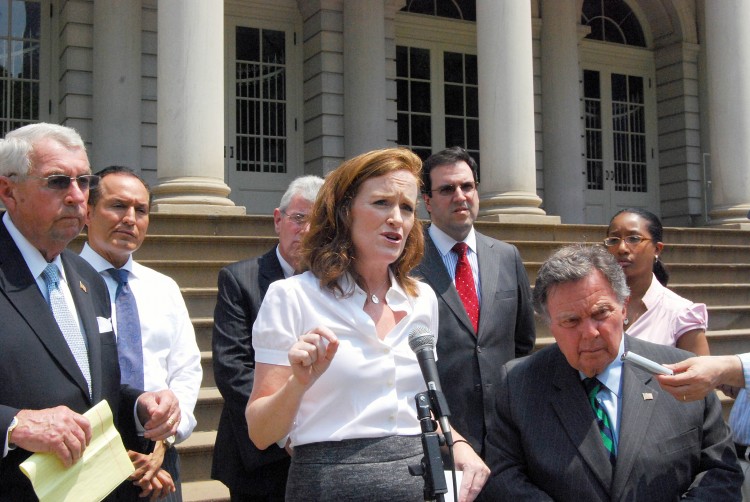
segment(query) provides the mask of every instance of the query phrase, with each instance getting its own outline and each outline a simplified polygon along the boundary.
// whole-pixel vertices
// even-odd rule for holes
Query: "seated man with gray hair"
[[[603,247],[575,245],[559,249],[543,264],[537,276],[534,292],[534,308],[547,324],[556,343],[525,358],[507,363],[497,395],[495,420],[488,433],[487,461],[493,472],[482,494],[490,500],[536,500],[600,501],[621,500],[741,500],[740,489],[743,477],[738,465],[729,430],[722,417],[720,402],[713,393],[693,403],[680,403],[664,392],[651,374],[620,359],[627,350],[661,363],[675,363],[690,355],[679,349],[655,344],[624,335],[623,326],[629,292],[621,267]]]

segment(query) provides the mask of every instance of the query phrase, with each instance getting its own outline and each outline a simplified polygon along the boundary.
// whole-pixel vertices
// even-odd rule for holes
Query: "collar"
[[[109,262],[94,250],[90,246],[88,242],[86,242],[80,254],[96,271],[100,273],[116,267]],[[126,263],[121,269],[124,269],[134,275],[134,263],[131,253]]]
[[[293,267],[284,259],[280,252],[278,244],[275,249],[276,255],[278,259],[282,269],[285,279],[295,275],[295,271]]]
[[[442,258],[451,251],[454,245],[458,242],[443,231],[433,224],[428,227],[428,233],[432,239]],[[472,251],[476,254],[476,234],[473,225],[468,235],[462,242],[466,243]]]
[[[612,393],[618,398],[620,397],[621,379],[623,363],[621,357],[624,352],[624,344],[625,336],[623,333],[619,346],[618,353],[614,360],[600,373],[596,375],[596,378]],[[582,381],[586,376],[579,371],[579,375]]]
[[[650,310],[656,306],[659,297],[663,287],[659,282],[655,275],[652,275],[652,280],[650,285],[646,292],[642,298],[642,300],[647,309]]]
[[[35,279],[40,277],[45,268],[47,267],[48,263],[38,249],[33,246],[13,223],[7,210],[3,216],[2,220],[11,237],[18,248],[32,275]],[[50,262],[57,265],[60,277],[67,282],[60,254]]]

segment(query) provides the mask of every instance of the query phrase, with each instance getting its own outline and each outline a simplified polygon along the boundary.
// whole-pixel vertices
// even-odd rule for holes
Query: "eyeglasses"
[[[45,180],[47,189],[58,190],[67,190],[70,186],[74,179],[80,190],[83,191],[97,187],[100,180],[99,176],[91,174],[72,177],[61,174],[56,174],[45,177],[42,177],[30,175],[18,175],[19,177]]]
[[[643,237],[643,236],[636,234],[632,234],[634,235],[629,235],[624,238],[616,237],[609,237],[605,238],[603,242],[605,246],[610,247],[618,247],[623,240],[629,248],[635,247],[644,241],[649,241],[653,239]]]
[[[289,214],[283,211],[282,210],[282,214],[295,224],[298,226],[304,226],[309,220],[309,215],[300,213]]]
[[[442,196],[448,197],[454,195],[457,189],[460,189],[464,195],[470,195],[477,189],[478,182],[465,182],[459,185],[444,185],[430,191],[431,193],[438,192]]]

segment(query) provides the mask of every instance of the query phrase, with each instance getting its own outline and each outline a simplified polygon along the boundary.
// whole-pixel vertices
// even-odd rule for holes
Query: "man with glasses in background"
[[[279,239],[278,244],[262,256],[231,264],[220,271],[218,279],[218,296],[214,316],[214,325],[212,342],[215,380],[224,400],[213,457],[212,478],[221,481],[229,488],[232,502],[263,501],[284,501],[286,482],[290,459],[284,448],[273,446],[261,451],[254,446],[249,438],[245,410],[254,381],[254,351],[252,345],[252,327],[264,296],[271,283],[291,276],[302,271],[300,263],[300,243],[303,236],[309,229],[308,216],[324,179],[316,176],[305,176],[293,180],[281,199],[279,207],[274,210],[274,226]]]
[[[511,359],[529,354],[535,345],[535,328],[529,281],[519,253],[516,247],[481,234],[473,226],[479,210],[478,173],[476,161],[462,147],[453,147],[432,155],[422,164],[423,198],[432,223],[425,231],[425,252],[421,263],[413,272],[434,288],[439,302],[439,331],[437,345],[437,365],[442,385],[451,413],[450,423],[465,436],[479,455],[484,458],[487,426],[494,409],[496,387],[502,365]]]

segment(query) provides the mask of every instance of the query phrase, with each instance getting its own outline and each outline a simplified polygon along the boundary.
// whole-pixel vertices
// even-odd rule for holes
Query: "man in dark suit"
[[[423,198],[432,223],[425,231],[425,252],[421,264],[413,271],[435,290],[439,305],[439,331],[437,345],[437,365],[442,385],[451,413],[450,421],[472,445],[484,459],[486,428],[494,409],[494,398],[502,364],[514,358],[530,353],[535,344],[535,331],[530,289],[527,275],[517,248],[479,233],[473,227],[479,207],[477,164],[463,148],[455,147],[433,154],[423,164]],[[476,329],[456,286],[456,270],[459,258],[454,247],[458,243],[468,244],[467,258],[471,268],[479,313],[475,317]]]
[[[624,351],[631,351],[658,362],[671,363],[684,359],[688,352],[623,335],[623,324],[629,292],[621,267],[603,247],[574,245],[559,250],[541,266],[534,289],[534,306],[547,323],[557,343],[526,358],[506,364],[497,399],[497,415],[488,436],[487,459],[493,473],[483,493],[488,500],[567,500],[571,501],[652,500],[741,500],[740,489],[742,479],[729,429],[722,418],[721,405],[713,393],[693,403],[679,402],[662,390],[653,375],[620,359]]]
[[[301,271],[299,256],[301,238],[309,229],[307,218],[323,180],[315,175],[294,179],[282,197],[279,207],[274,210],[274,224],[280,243],[263,256],[235,263],[221,270],[218,279],[218,297],[214,315],[213,354],[215,381],[225,401],[217,433],[211,477],[219,480],[229,487],[232,501],[283,501],[289,464],[289,456],[283,448],[277,446],[260,451],[250,442],[245,410],[253,384],[255,359],[252,344],[252,327],[264,296],[271,283]]]
[[[65,248],[83,227],[89,187],[98,181],[92,176],[83,141],[73,129],[50,124],[33,124],[11,132],[0,143],[0,198],[7,209],[0,224],[0,403],[0,427],[3,449],[0,465],[0,500],[36,500],[31,484],[17,466],[33,452],[51,452],[67,467],[79,460],[92,434],[90,423],[81,414],[103,399],[107,400],[126,443],[135,441],[136,430],[143,430],[146,438],[161,440],[175,433],[174,417],[179,417],[178,401],[170,391],[149,393],[121,385],[115,338],[111,325],[109,296],[101,278],[86,262]]]

